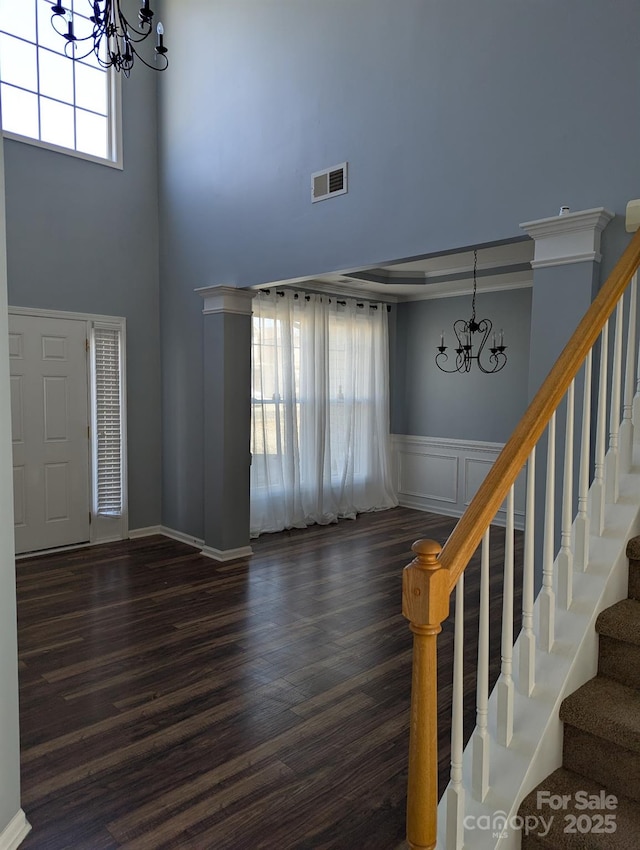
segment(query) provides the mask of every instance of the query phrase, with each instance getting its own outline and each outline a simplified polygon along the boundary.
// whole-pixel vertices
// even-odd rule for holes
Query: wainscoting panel
[[[473,441],[403,435],[392,435],[395,482],[400,505],[450,516],[462,516],[502,448],[504,444]],[[515,526],[520,529],[524,528],[525,475],[521,475],[516,483],[515,498]],[[495,524],[504,526],[504,505],[495,519]]]
[[[458,473],[459,461],[457,456],[452,454],[436,454],[418,446],[406,448],[398,454],[399,479],[402,483],[404,493],[409,497],[421,499],[433,499],[456,505],[459,497],[458,484]]]

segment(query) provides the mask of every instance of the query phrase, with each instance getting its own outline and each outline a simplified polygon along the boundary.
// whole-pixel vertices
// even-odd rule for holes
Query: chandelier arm
[[[435,359],[436,364],[440,370],[449,374],[460,372],[466,372],[470,371],[471,363],[470,359],[466,357],[464,351],[456,350],[456,358],[455,365],[449,368],[442,364],[449,360],[445,350],[440,350],[436,356]],[[441,348],[446,349],[446,347],[442,347]]]
[[[144,40],[151,34],[152,30],[151,19],[148,23],[149,28],[145,30],[144,27],[140,29],[134,24],[130,23],[125,16],[120,7],[119,3],[116,3],[116,8],[118,24],[118,31],[121,37],[126,36],[129,41],[138,43]],[[113,0],[106,0],[108,6],[113,8]],[[135,38],[131,33],[141,37]],[[114,13],[114,21],[116,16]]]
[[[478,365],[481,371],[486,374],[493,374],[500,371],[506,364],[507,360],[506,356],[503,352],[491,353],[489,360],[494,362],[493,369],[485,368],[478,360]]]
[[[470,322],[458,319],[453,322],[453,329],[460,347],[470,344]]]
[[[482,319],[477,324],[478,332],[482,334],[478,348],[477,355],[478,366],[481,366],[481,356],[487,340],[492,328],[492,322],[488,319]]]
[[[63,31],[57,26],[58,18],[66,19],[68,12],[60,3],[54,4],[51,20],[52,27],[57,34],[66,39],[64,51],[67,58],[85,60],[93,52],[99,66],[106,70],[112,67],[128,76],[136,58],[150,70],[163,71],[168,67],[167,50],[163,47],[161,31],[158,36],[158,44],[155,49],[153,64],[146,60],[137,50],[135,46],[148,38],[154,32],[152,24],[154,13],[149,7],[149,3],[144,0],[138,18],[140,25],[129,22],[121,8],[119,0],[86,0],[94,13],[87,19],[92,23],[92,31],[88,36],[77,37],[73,30],[72,18],[69,18],[67,33]],[[92,46],[85,52],[78,54],[78,45],[90,41]],[[101,55],[104,40],[106,59]],[[84,15],[79,15],[83,20],[87,20]]]
[[[132,45],[131,49],[139,61],[147,67],[155,71],[164,71],[168,67],[169,61],[166,54],[162,54],[158,53],[155,54],[156,58],[161,58],[165,64],[161,67],[157,67],[153,65],[146,61],[142,55],[137,52]]]

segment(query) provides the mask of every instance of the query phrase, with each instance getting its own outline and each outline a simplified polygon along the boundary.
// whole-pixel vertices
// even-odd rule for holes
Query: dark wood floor
[[[445,541],[454,520],[400,508],[333,525],[261,537],[251,558],[219,565],[185,545],[159,536],[19,561],[18,588],[23,805],[33,829],[23,846],[27,850],[167,850],[172,847],[187,850],[311,850],[395,850],[404,838],[411,635],[401,614],[401,571],[411,558],[410,545],[419,536]],[[452,622],[447,620],[439,643],[441,791],[447,778]],[[469,567],[467,585],[467,735],[473,722],[478,566]],[[499,648],[500,593],[504,532],[492,529],[493,576],[491,641]]]

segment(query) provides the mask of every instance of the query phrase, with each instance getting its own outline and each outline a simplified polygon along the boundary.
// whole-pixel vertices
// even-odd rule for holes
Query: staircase
[[[564,722],[563,764],[526,796],[518,810],[523,823],[522,850],[602,850],[630,850],[638,846],[640,834],[640,537],[636,537],[626,546],[629,563],[629,597],[602,611],[595,624],[599,638],[598,674],[561,702],[560,717]]]
[[[403,572],[403,614],[409,621],[414,643],[407,800],[407,843],[410,850],[565,850],[640,847],[640,505],[640,375],[638,282],[640,278],[640,234],[638,230],[585,314],[447,541],[419,540],[411,547],[416,556]],[[437,636],[451,611],[454,622],[454,651],[451,693],[451,765],[449,785],[438,803],[438,727]],[[470,565],[470,577],[480,584],[477,659],[472,659],[465,643],[465,572]],[[518,480],[525,486],[523,584],[514,570],[515,490]],[[490,528],[502,507],[505,519],[503,576],[490,575]],[[470,740],[465,734],[465,682],[476,680],[476,725]],[[499,589],[502,606],[499,655],[489,621],[489,601]],[[500,673],[494,688],[490,671],[499,664]],[[522,625],[514,644],[519,614]]]

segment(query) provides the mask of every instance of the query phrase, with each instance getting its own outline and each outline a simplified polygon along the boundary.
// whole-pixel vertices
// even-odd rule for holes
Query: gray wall
[[[493,293],[479,293],[477,297],[477,317],[491,319],[496,330],[504,329],[508,360],[506,365],[499,373],[488,375],[480,373],[475,366],[468,374],[444,374],[434,362],[441,334],[444,329],[450,355],[454,340],[452,326],[455,319],[469,319],[471,298],[466,296],[410,302],[398,304],[395,370],[392,376],[392,433],[498,442],[505,442],[526,408],[529,359],[529,333],[531,317],[531,290],[527,288]]]
[[[157,165],[156,76],[142,66],[123,82],[124,171],[10,140],[5,140],[9,305],[123,316],[127,319],[128,395],[129,521],[131,529],[160,524],[161,452]]]
[[[564,0],[490,0],[348,0],[185,0],[166,4],[165,24],[171,35],[171,72],[161,79],[166,111],[168,213],[176,224],[175,245],[189,254],[188,281],[245,285],[360,265],[517,235],[520,221],[555,215],[563,202],[575,210],[602,204],[621,213],[640,174],[636,153],[640,139],[640,118],[632,108],[639,92],[634,37],[640,27],[640,5],[634,0]],[[310,205],[309,173],[347,159],[350,165],[350,193],[332,201]]]
[[[202,318],[194,287],[221,284],[242,286],[321,273],[516,237],[521,222],[556,214],[563,203],[575,210],[603,205],[620,214],[640,180],[640,115],[633,107],[639,92],[635,38],[640,28],[640,4],[635,0],[564,0],[491,0],[348,0],[187,0],[163,5],[172,69],[161,79],[162,321],[164,381],[164,522],[189,533],[201,534],[202,404]],[[349,161],[349,194],[314,205],[310,204],[310,173],[345,160]],[[432,428],[428,415],[413,412],[410,429]],[[488,438],[503,439],[503,422],[482,427]]]

